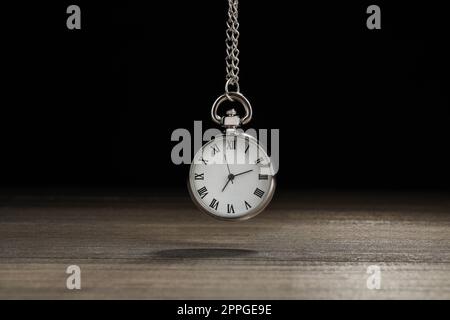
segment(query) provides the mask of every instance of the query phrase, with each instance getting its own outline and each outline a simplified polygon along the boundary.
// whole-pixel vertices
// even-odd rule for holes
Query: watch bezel
[[[268,206],[271,201],[273,197],[276,186],[276,180],[275,173],[271,176],[269,188],[268,188],[266,197],[256,206],[244,214],[240,216],[234,217],[225,217],[217,215],[204,207],[197,198],[195,191],[191,183],[191,178],[193,174],[194,168],[194,163],[191,164],[187,181],[188,189],[191,198],[199,210],[216,219],[226,221],[240,221],[247,220],[254,217],[260,213]],[[203,145],[199,151],[203,149],[209,145],[209,144],[214,142],[216,138],[221,138],[233,135],[239,136],[247,138],[257,144],[260,149],[265,153],[265,156],[269,158],[266,151],[259,143],[257,139],[250,135],[245,133],[224,133],[217,136],[209,141]],[[198,150],[194,156],[194,157],[198,154]]]

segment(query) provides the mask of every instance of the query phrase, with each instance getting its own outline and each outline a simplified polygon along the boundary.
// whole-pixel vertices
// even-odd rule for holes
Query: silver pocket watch
[[[216,218],[223,220],[243,220],[251,218],[264,210],[271,200],[275,190],[275,179],[273,167],[269,157],[264,149],[255,138],[238,129],[240,125],[248,123],[252,117],[251,105],[243,95],[237,92],[228,92],[217,99],[212,108],[212,116],[214,121],[221,124],[225,129],[224,133],[217,136],[201,147],[195,155],[189,171],[188,187],[192,200],[202,211]],[[229,97],[243,106],[246,113],[242,119],[237,115],[234,109],[228,111],[226,116],[221,117],[217,115],[218,106]]]

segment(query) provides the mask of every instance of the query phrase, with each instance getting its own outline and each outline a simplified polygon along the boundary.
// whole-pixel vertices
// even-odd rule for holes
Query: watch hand
[[[230,181],[232,181],[232,177],[231,179],[229,175],[226,183],[222,190],[222,193],[224,191]]]
[[[253,171],[254,170],[249,170],[242,172],[234,175],[234,177],[245,174],[246,173]]]
[[[227,161],[225,153],[224,154],[224,159],[227,166],[228,174],[229,172],[229,178],[231,174],[232,175],[230,170],[229,165]],[[233,183],[233,179],[231,179],[232,185]]]

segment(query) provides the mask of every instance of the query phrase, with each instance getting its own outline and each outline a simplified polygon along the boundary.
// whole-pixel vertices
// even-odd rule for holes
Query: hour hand
[[[228,177],[227,181],[224,187],[223,186],[222,193],[224,191],[230,181],[231,181],[233,180]]]

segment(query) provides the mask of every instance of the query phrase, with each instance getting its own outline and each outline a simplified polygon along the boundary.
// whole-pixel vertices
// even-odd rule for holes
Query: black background
[[[171,163],[170,152],[175,143],[170,140],[172,131],[177,128],[193,129],[193,120],[204,120],[204,127],[214,127],[209,115],[211,104],[223,91],[225,71],[225,27],[227,0],[179,1],[86,1],[24,2],[2,5],[1,29],[3,54],[0,117],[0,186],[4,189],[22,187],[181,188],[185,187],[188,165],[176,166]],[[254,108],[253,128],[280,128],[281,146],[279,188],[386,189],[450,189],[449,122],[449,87],[448,12],[443,2],[429,1],[258,1],[242,0],[240,4],[241,91],[251,100]],[[79,4],[82,12],[82,30],[66,29],[66,7],[71,4]],[[366,29],[366,7],[371,4],[380,5],[382,13],[382,30]]]

